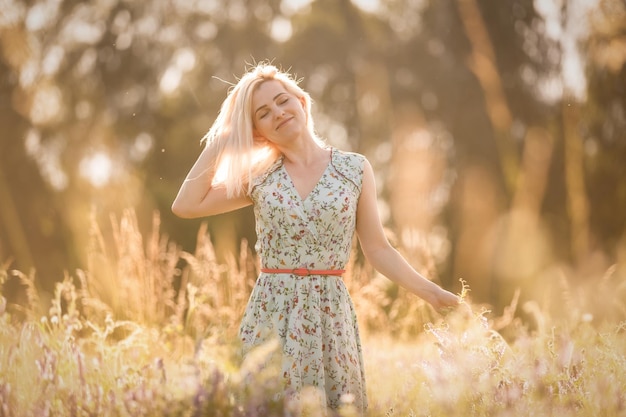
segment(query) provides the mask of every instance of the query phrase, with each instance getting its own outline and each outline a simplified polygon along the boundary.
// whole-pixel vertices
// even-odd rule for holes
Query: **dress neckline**
[[[303,197],[298,190],[292,177],[286,168],[284,164],[284,155],[281,155],[280,160],[280,166],[284,172],[289,181],[289,185],[295,194],[301,202],[306,202],[309,198],[316,190],[320,184],[326,176],[329,170],[333,164],[333,160],[335,153],[334,148],[329,146],[323,149],[330,151],[330,156],[328,162],[326,166],[310,191]]]

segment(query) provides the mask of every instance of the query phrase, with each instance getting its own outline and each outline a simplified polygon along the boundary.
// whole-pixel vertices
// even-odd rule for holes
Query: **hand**
[[[424,299],[432,305],[434,309],[440,313],[446,313],[455,308],[458,307],[461,302],[461,298],[458,296],[440,287],[436,286],[436,288]]]

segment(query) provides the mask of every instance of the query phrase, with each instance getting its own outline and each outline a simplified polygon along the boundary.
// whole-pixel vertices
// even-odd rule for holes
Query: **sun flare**
[[[100,151],[83,158],[80,164],[80,175],[89,181],[89,183],[95,187],[101,187],[106,185],[110,182],[112,174],[113,164],[111,158],[107,153]]]

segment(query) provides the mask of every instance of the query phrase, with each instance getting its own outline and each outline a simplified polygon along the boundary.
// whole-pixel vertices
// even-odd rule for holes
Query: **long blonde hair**
[[[307,128],[315,139],[313,120],[311,116],[311,96],[298,85],[299,81],[295,79],[288,73],[280,70],[275,66],[267,62],[261,62],[248,70],[230,90],[220,109],[218,116],[210,129],[202,139],[213,154],[211,160],[216,162],[211,169],[213,174],[212,186],[224,186],[229,197],[235,196],[250,191],[251,180],[265,171],[280,155],[278,149],[269,142],[255,142],[253,135],[252,96],[257,87],[262,83],[269,80],[276,80],[282,83],[286,90],[297,97],[304,99],[307,119]]]

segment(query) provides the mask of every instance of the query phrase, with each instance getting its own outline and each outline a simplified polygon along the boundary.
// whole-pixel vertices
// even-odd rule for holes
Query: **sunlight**
[[[61,139],[57,138],[52,140],[42,141],[41,133],[35,129],[30,129],[27,133],[24,139],[24,147],[27,153],[37,164],[42,176],[49,185],[55,190],[59,191],[63,190],[68,186],[69,180],[68,176],[64,170],[60,160],[60,156],[65,144]]]
[[[283,0],[280,6],[281,12],[287,16],[291,16],[292,15],[300,12],[310,5],[312,2],[312,0]]]
[[[195,67],[196,63],[196,56],[194,52],[191,48],[181,48],[176,51],[174,58],[174,63],[181,71],[186,72],[191,71]]]
[[[57,73],[63,62],[65,55],[65,51],[63,47],[59,46],[54,46],[49,49],[42,62],[42,70],[44,74],[49,75],[53,75]]]
[[[288,41],[291,37],[293,32],[292,27],[291,21],[282,17],[277,17],[272,21],[271,28],[271,37],[278,42],[284,42]]]
[[[61,90],[55,84],[42,82],[37,87],[34,91],[30,108],[30,117],[35,125],[46,125],[51,124],[59,120],[63,106],[63,95]]]
[[[135,139],[129,151],[129,155],[133,160],[138,162],[143,161],[148,154],[152,149],[154,145],[154,140],[153,136],[146,132],[141,132]]]
[[[585,73],[585,58],[580,49],[580,42],[588,37],[589,28],[588,19],[589,12],[597,6],[598,0],[576,0],[571,2],[566,9],[562,10],[559,4],[545,0],[535,0],[534,5],[538,13],[543,19],[545,23],[545,35],[559,44],[561,54],[559,75],[561,86],[556,90],[548,90],[550,94],[545,94],[543,89],[539,89],[540,95],[548,102],[553,102],[563,97],[564,94],[575,97],[581,101],[586,100],[587,80]],[[556,85],[550,84],[552,88]],[[545,83],[550,83],[549,79]]]
[[[25,21],[27,29],[30,31],[36,31],[44,29],[54,24],[57,18],[58,18],[59,6],[56,2],[44,2],[33,5],[27,12]]]
[[[74,12],[65,24],[59,36],[62,39],[69,44],[75,43],[80,44],[94,45],[102,39],[106,31],[106,27],[104,23],[96,20],[92,22],[84,18],[92,12],[86,5],[85,7],[77,7],[75,12]]]
[[[221,162],[217,168],[213,177],[212,184],[213,185],[219,184],[223,184],[226,180],[231,159],[231,157],[225,154],[222,158]]]
[[[381,2],[378,0],[352,0],[352,3],[365,12],[374,13],[378,12],[380,10]]]
[[[83,158],[80,164],[80,172],[81,176],[88,180],[94,187],[101,187],[109,183],[111,178],[113,165],[110,157],[104,152],[100,151],[92,155]]]
[[[170,66],[165,72],[162,77],[159,86],[162,92],[166,94],[171,94],[177,89],[180,84],[182,77],[182,72],[178,67],[174,66]]]
[[[173,62],[166,70],[161,78],[159,86],[162,92],[166,94],[171,94],[178,89],[181,83],[184,73],[191,71],[196,65],[196,57],[194,52],[189,48],[182,48],[177,50],[173,58]]]

